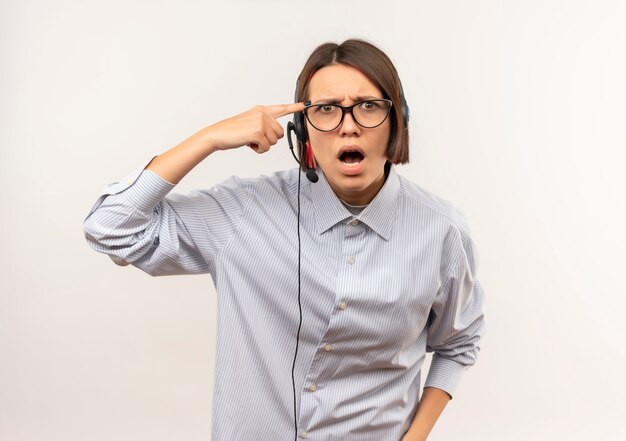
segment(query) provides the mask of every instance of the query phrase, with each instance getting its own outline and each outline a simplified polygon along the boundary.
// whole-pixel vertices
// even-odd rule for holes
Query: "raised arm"
[[[204,128],[175,147],[152,159],[149,163],[121,181],[107,187],[84,220],[85,238],[94,249],[110,256],[117,264],[125,265],[130,263],[153,275],[160,275],[209,272],[214,257],[237,225],[247,198],[246,190],[241,181],[234,178],[210,190],[197,191],[185,196],[177,194],[165,197],[182,178],[199,163],[215,151],[250,145],[258,153],[264,153],[285,134],[276,118],[302,109],[304,105],[297,103],[275,106],[258,106],[233,117]]]
[[[247,111],[202,129],[178,145],[153,159],[146,169],[154,172],[167,181],[176,184],[193,168],[211,154],[218,150],[224,150],[249,145],[258,153],[265,153],[284,136],[284,131],[276,118],[303,110],[305,106],[301,103],[290,104],[267,106],[257,106]]]

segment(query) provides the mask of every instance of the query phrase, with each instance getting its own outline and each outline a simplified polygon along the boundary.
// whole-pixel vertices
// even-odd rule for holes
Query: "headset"
[[[307,145],[307,151],[306,158],[308,169],[305,174],[308,180],[312,183],[318,182],[319,177],[316,171],[316,167],[315,163],[308,139],[305,122],[305,113],[302,111],[294,113],[293,120],[287,123],[287,138],[290,150],[295,160],[302,168],[302,159],[298,159],[294,151],[291,136],[292,130],[296,135],[297,141]],[[297,227],[298,249],[298,296],[299,322],[297,332],[295,349],[292,366],[293,407],[294,423],[294,441],[298,439],[298,431],[296,401],[295,366],[299,345],[299,339],[302,326],[301,282],[301,246],[300,223],[300,214],[301,208],[300,199],[301,177],[302,173],[299,170],[298,177],[297,206]],[[400,97],[404,126],[404,130],[408,130],[408,124],[410,115],[410,111],[404,95],[402,84],[398,78],[400,89]],[[294,96],[294,102],[298,102],[298,91],[299,79],[298,79]],[[304,105],[310,105],[310,101],[306,101]]]
[[[291,138],[291,131],[295,133],[297,141],[303,144],[307,144],[308,138],[305,121],[305,115],[303,111],[295,112],[293,116],[293,120],[287,124],[287,137],[290,150],[295,160],[302,166],[302,162],[295,154]],[[306,177],[310,182],[315,183],[320,179],[315,170],[315,163],[310,146],[307,146],[307,161],[308,169],[306,173]],[[402,83],[398,77],[400,92],[400,98],[402,110],[404,129],[407,130],[410,117],[410,110],[407,102],[405,98]],[[294,97],[294,102],[298,102],[299,77],[296,83]],[[306,101],[304,105],[310,105],[310,101]]]

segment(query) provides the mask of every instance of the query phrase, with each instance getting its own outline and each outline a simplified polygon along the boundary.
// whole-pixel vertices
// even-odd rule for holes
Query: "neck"
[[[374,198],[383,186],[384,185],[386,176],[383,171],[367,188],[353,191],[340,188],[329,180],[328,183],[336,195],[342,200],[350,205],[361,206],[369,204]]]

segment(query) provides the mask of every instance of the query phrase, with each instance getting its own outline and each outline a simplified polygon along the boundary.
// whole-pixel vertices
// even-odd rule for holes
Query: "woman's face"
[[[319,132],[306,121],[309,140],[318,166],[322,169],[329,184],[339,198],[352,205],[365,205],[373,199],[385,182],[384,169],[386,161],[386,152],[390,134],[390,125],[389,116],[380,126],[373,128],[363,128],[356,123],[350,114],[346,112],[342,123],[332,132]],[[381,91],[358,69],[342,64],[337,64],[323,67],[314,74],[309,83],[309,99],[312,104],[332,103],[348,106],[358,101],[383,97]],[[345,151],[356,151],[360,153],[345,153]]]

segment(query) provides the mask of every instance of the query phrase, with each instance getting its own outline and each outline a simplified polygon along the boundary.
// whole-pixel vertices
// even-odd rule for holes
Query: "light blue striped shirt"
[[[427,352],[435,352],[424,387],[436,387],[453,395],[463,372],[475,363],[483,330],[483,291],[476,277],[477,255],[463,215],[452,205],[397,174],[392,166],[388,178],[374,200],[356,216],[350,213],[333,192],[321,172],[319,183],[313,184],[303,177],[301,191],[302,287],[303,322],[295,371],[299,437],[314,440],[399,441],[410,425],[419,403],[421,368]],[[168,194],[174,186],[142,167],[121,182],[108,186],[85,220],[85,235],[92,248],[109,255],[119,264],[130,263],[153,275],[211,273],[218,295],[216,366],[212,438],[219,441],[291,440],[294,433],[291,373],[298,321],[297,169],[251,179],[233,177],[209,190],[194,191],[188,195]]]

